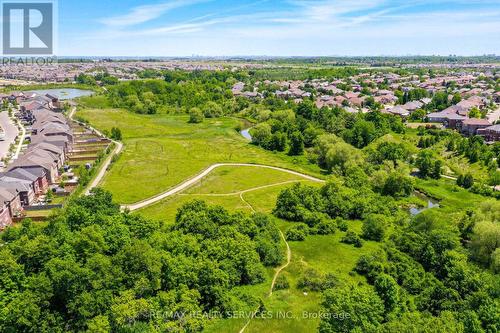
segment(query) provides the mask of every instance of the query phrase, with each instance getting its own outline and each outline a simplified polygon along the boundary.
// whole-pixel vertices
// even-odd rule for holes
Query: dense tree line
[[[137,113],[145,114],[166,113],[186,113],[193,108],[198,107],[202,109],[207,117],[216,117],[234,112],[238,107],[238,103],[230,90],[235,79],[225,72],[174,72],[165,73],[165,80],[149,80],[124,82],[110,88],[108,97],[113,106],[125,108]]]
[[[167,332],[197,332],[202,330],[207,319],[201,313],[218,311],[223,314],[240,309],[246,302],[252,305],[258,304],[258,299],[242,298],[233,288],[237,286],[255,284],[264,281],[266,266],[272,267],[281,264],[283,257],[279,231],[268,216],[258,214],[251,217],[240,214],[231,214],[220,207],[210,207],[199,201],[188,203],[179,209],[174,224],[169,225],[120,211],[119,205],[113,203],[111,194],[96,189],[91,196],[75,199],[62,211],[52,216],[46,226],[36,225],[27,220],[18,228],[10,228],[1,235],[0,260],[0,332]]]
[[[338,164],[345,164],[337,159],[355,159],[358,154],[355,148],[364,148],[377,139],[391,132],[404,133],[404,127],[400,118],[375,111],[368,114],[350,114],[339,108],[325,108],[319,109],[310,101],[303,102],[290,109],[288,104],[268,98],[267,102],[273,101],[273,108],[269,110],[254,107],[246,110],[247,115],[260,121],[251,131],[253,143],[268,150],[277,151],[286,151],[291,155],[300,155],[308,150],[310,156],[316,156],[318,165],[323,168],[330,171]],[[337,149],[337,154],[333,153],[330,149]]]

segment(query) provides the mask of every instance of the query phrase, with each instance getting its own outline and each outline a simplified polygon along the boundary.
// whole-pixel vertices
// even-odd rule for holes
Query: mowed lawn
[[[76,114],[89,121],[92,125],[101,130],[109,130],[113,127],[119,127],[122,132],[125,149],[120,158],[112,167],[101,186],[113,193],[115,200],[123,204],[134,203],[163,192],[194,176],[214,163],[248,163],[272,165],[291,169],[314,175],[320,175],[319,168],[308,163],[305,157],[291,157],[283,153],[273,153],[249,144],[235,129],[240,120],[229,118],[207,119],[201,124],[188,124],[188,116],[154,115],[141,115],[118,109],[82,109]]]

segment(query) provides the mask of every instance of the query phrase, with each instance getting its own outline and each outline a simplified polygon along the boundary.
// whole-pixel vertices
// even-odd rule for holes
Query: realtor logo
[[[52,55],[54,51],[54,7],[54,3],[50,1],[38,2],[34,1],[28,2],[4,1],[2,3],[3,29],[2,33],[3,41],[3,55]]]

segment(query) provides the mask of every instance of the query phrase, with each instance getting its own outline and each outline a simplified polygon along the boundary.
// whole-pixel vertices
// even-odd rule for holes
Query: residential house
[[[35,191],[31,182],[27,180],[18,179],[5,176],[0,179],[0,187],[4,189],[15,191],[19,194],[19,198],[22,206],[23,207],[31,205],[35,199]]]
[[[35,193],[35,195],[39,195],[44,194],[48,187],[48,180],[45,172],[42,168],[31,170],[32,172],[20,168],[15,170],[3,173],[0,177],[10,177],[10,178],[23,180],[31,182],[33,188]]]
[[[0,185],[0,230],[11,225],[14,217],[19,216],[22,211],[22,207],[20,199],[19,193],[11,188],[4,188]]]
[[[411,113],[417,110],[422,108],[424,104],[422,102],[418,101],[410,101],[408,102],[402,106],[403,108],[407,110]]]
[[[500,141],[500,124],[496,124],[485,128],[479,129],[478,128],[477,134],[482,136],[484,137],[486,141],[492,142],[496,141]]]
[[[9,171],[13,171],[17,169],[23,169],[27,171],[32,173],[37,169],[41,168],[45,170],[45,173],[49,184],[57,182],[57,179],[59,175],[58,170],[58,163],[54,161],[54,157],[48,153],[44,154],[38,154],[33,152],[25,154],[9,166]]]
[[[408,117],[410,115],[410,111],[403,107],[404,106],[397,105],[393,107],[388,109],[387,108],[387,112],[394,115],[397,115],[404,118]]]
[[[484,119],[469,118],[471,119],[466,119],[462,121],[462,123],[461,132],[466,135],[471,136],[476,135],[478,130],[481,129],[491,126],[491,124],[488,120]]]
[[[447,112],[445,111],[440,111],[442,112],[437,112],[431,113],[427,115],[427,118],[429,122],[438,123],[442,123],[444,126],[455,129],[460,127],[463,120],[468,119],[464,116],[462,116],[456,113]]]

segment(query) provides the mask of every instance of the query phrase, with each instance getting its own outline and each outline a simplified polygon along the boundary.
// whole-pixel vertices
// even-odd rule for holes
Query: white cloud
[[[211,1],[209,0],[172,0],[174,1],[165,2],[153,5],[146,5],[135,7],[128,14],[101,19],[100,22],[108,26],[115,27],[122,27],[131,26],[147,22],[155,19],[163,15],[168,12],[178,8],[189,6],[203,2]]]
[[[500,32],[500,7],[487,8],[464,4],[460,7],[444,6],[450,0],[416,0],[412,3],[390,0],[357,1],[339,0],[286,0],[281,9],[259,8],[255,11],[239,10],[252,4],[241,6],[236,3],[221,10],[209,12],[202,16],[189,18],[179,22],[158,22],[150,28],[136,27],[131,25],[152,20],[171,10],[201,1],[178,0],[162,5],[136,7],[127,15],[108,19],[106,30],[88,34],[85,43],[92,50],[92,40],[107,39],[104,47],[117,48],[115,54],[127,54],[127,50],[144,55],[187,55],[194,54],[217,55],[323,55],[414,54],[451,53],[462,54],[495,53],[500,51],[499,41],[494,38]],[[136,16],[134,21],[128,18],[133,12]],[[253,4],[268,2],[263,0]],[[432,6],[438,2],[441,6]]]

